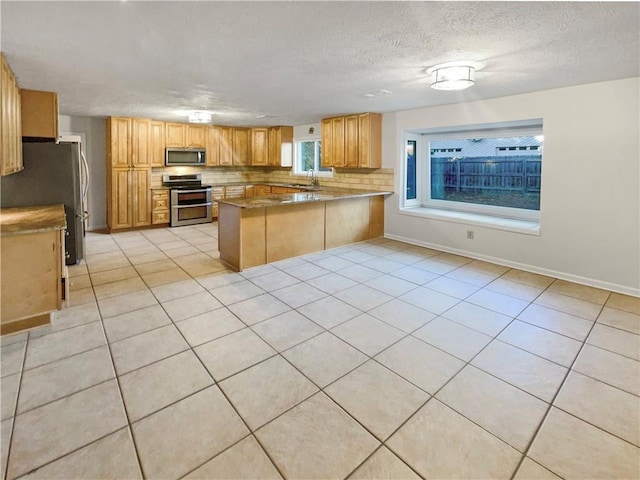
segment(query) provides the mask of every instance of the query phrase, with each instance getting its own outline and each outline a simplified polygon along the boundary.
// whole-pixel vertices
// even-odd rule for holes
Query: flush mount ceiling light
[[[457,64],[455,65],[442,65],[434,67],[431,71],[431,87],[438,90],[462,90],[473,86],[475,82],[475,67],[465,64]]]
[[[188,120],[191,123],[207,123],[211,122],[212,116],[211,112],[203,111],[194,111],[189,113]]]

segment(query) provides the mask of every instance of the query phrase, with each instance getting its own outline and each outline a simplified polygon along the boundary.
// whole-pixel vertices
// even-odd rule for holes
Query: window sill
[[[403,215],[407,215],[470,225],[474,225],[489,228],[536,236],[540,236],[540,225],[538,221],[532,221],[522,220],[464,212],[432,208],[420,207],[408,207],[406,208],[400,208],[399,213]]]

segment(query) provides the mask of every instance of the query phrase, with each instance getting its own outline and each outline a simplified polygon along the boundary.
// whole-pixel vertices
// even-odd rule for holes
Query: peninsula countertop
[[[0,233],[3,235],[11,235],[41,232],[64,229],[67,227],[64,207],[61,203],[57,205],[37,206],[6,208],[0,208]]]
[[[318,190],[311,190],[298,193],[271,195],[245,198],[220,199],[216,201],[242,208],[257,208],[272,207],[313,202],[322,202],[383,195],[392,195],[391,191],[379,191],[355,189],[322,188]]]

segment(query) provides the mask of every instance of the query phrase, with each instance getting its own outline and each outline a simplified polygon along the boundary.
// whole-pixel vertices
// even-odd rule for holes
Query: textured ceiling
[[[327,116],[366,111],[384,112],[508,95],[565,86],[639,76],[640,3],[522,2],[160,2],[111,1],[107,2],[1,1],[1,47],[22,88],[58,91],[61,114],[98,116],[121,115],[185,121],[184,110],[204,109],[216,112],[212,123],[231,125],[303,124],[316,122]],[[426,68],[441,63],[465,59],[478,63],[475,86],[461,93],[430,90]],[[393,93],[364,97],[382,89]]]

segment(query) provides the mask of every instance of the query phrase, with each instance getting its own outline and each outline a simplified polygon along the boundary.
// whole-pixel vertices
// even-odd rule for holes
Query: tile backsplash
[[[165,168],[152,168],[152,188],[161,187],[163,174],[185,174],[202,173],[204,184],[247,183],[311,183],[305,175],[293,175],[290,168],[240,167],[166,167]],[[320,177],[321,186],[330,187],[362,189],[380,191],[394,191],[394,168],[383,168],[365,171],[357,169],[341,169],[334,171],[334,176],[330,178]]]

